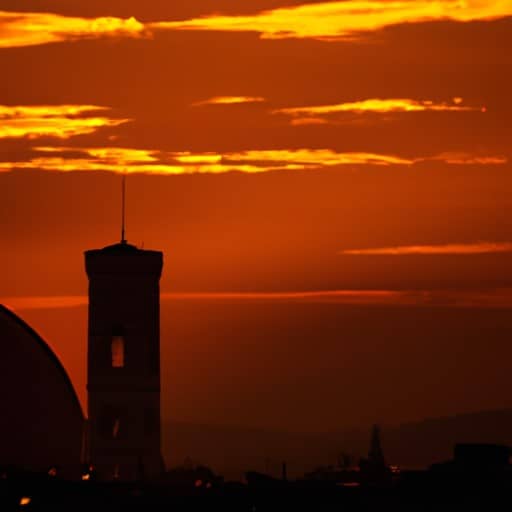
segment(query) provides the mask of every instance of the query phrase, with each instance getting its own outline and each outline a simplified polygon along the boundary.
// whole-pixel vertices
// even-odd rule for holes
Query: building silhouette
[[[159,282],[163,265],[163,253],[155,251],[142,250],[126,242],[123,235],[122,242],[97,250],[90,250],[85,253],[85,263],[89,284],[88,359],[89,459],[101,479],[135,480],[159,475],[164,470],[161,452],[160,397],[160,339]]]
[[[380,428],[378,425],[373,425],[369,450],[367,458],[362,458],[360,461],[361,481],[366,484],[371,485],[388,485],[391,481],[392,472],[390,467],[386,463],[382,448]]]
[[[372,429],[370,448],[368,454],[368,462],[375,466],[382,467],[386,465],[381,443],[380,434],[380,428],[378,425],[374,425]]]
[[[67,478],[79,478],[81,472],[84,420],[80,404],[72,384],[64,368],[55,354],[40,336],[18,316],[4,306],[0,305],[0,458],[0,481],[3,468],[11,467],[23,470],[54,474]]]

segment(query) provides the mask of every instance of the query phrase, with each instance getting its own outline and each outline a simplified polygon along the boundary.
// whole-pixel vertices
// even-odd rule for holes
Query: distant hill
[[[346,452],[355,456],[363,455],[367,452],[371,427],[320,434],[305,434],[253,429],[238,427],[202,425],[173,422],[165,427],[164,444],[164,454],[169,466],[181,465],[187,458],[194,462],[208,465],[230,479],[240,479],[247,470],[267,472],[276,476],[280,474],[282,461],[287,461],[289,474],[293,477],[301,476],[305,472],[321,465],[336,464],[338,453]],[[512,445],[512,410],[507,409],[437,418],[395,426],[382,425],[382,444],[387,461],[404,467],[417,468],[428,467],[431,463],[451,459],[454,444],[458,442],[485,442]]]
[[[425,420],[420,422],[404,424],[396,428],[384,429],[382,439],[386,455],[390,462],[395,462],[403,466],[416,467],[424,467],[441,460],[451,459],[454,444],[460,442],[475,442],[503,444],[512,446],[512,409],[489,411]]]
[[[325,436],[314,434],[301,434],[226,426],[200,425],[174,422],[167,426],[164,438],[164,454],[168,466],[180,465],[188,458],[193,462],[207,465],[230,479],[242,479],[245,471],[250,470],[269,473],[275,476],[281,475],[282,461],[287,461],[290,476],[294,477],[299,476],[312,467],[334,463],[336,456],[335,442]],[[328,459],[332,451],[332,460]]]

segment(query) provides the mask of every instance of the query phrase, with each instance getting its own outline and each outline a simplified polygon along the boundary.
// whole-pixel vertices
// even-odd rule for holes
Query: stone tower
[[[124,237],[120,243],[85,253],[85,263],[89,284],[88,361],[89,458],[100,479],[131,480],[159,475],[164,469],[161,453],[160,398],[160,341],[159,282],[163,265],[163,253],[155,251],[142,250],[125,242]]]

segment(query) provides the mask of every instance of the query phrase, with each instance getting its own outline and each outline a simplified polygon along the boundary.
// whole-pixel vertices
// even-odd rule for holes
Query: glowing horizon
[[[441,290],[432,289],[390,290],[367,290],[361,289],[261,292],[161,292],[160,297],[161,301],[184,301],[188,302],[201,301],[279,302],[286,303],[330,303],[350,305],[413,306],[463,307],[472,308],[486,308],[503,307],[512,308],[512,288],[492,288],[487,289],[453,290],[449,289]],[[74,296],[36,296],[0,297],[0,303],[12,311],[70,308],[88,306],[88,295],[76,295]]]

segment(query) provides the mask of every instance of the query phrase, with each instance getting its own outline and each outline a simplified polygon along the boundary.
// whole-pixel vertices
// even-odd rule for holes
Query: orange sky
[[[392,366],[397,406],[377,414],[384,422],[512,405],[496,375],[503,375],[512,351],[503,342],[512,325],[501,318],[494,328],[488,311],[511,307],[512,269],[510,120],[512,113],[512,1],[474,0],[305,2],[297,0],[192,0],[180,4],[160,0],[112,2],[86,0],[0,0],[0,139],[0,295],[45,334],[63,360],[83,397],[85,323],[82,302],[87,289],[82,252],[119,239],[120,173],[128,173],[128,241],[165,252],[165,267],[162,283],[166,304],[182,303],[187,294],[204,294],[190,303],[204,324],[199,329],[183,318],[175,334],[167,316],[162,341],[170,368],[164,371],[176,419],[232,423],[250,422],[299,430],[310,415],[297,405],[304,388],[295,396],[292,382],[305,377],[308,350],[318,363],[311,378],[323,369],[377,385]],[[291,338],[299,340],[301,357],[282,360],[283,400],[296,404],[287,419],[258,399],[256,389],[269,383],[256,370],[265,366],[265,352],[252,351],[254,383],[241,379],[233,391],[228,377],[230,369],[248,364],[236,346],[259,321],[269,347],[288,351]],[[359,336],[355,320],[377,324],[386,308],[408,312],[439,341],[432,342],[404,327],[390,352],[368,332]],[[222,377],[206,372],[216,391],[216,410],[189,406],[177,386],[199,394],[197,372],[213,354],[203,344],[215,338],[224,361]],[[319,404],[311,429],[371,421],[376,404],[369,391],[353,391],[352,410],[331,414],[331,403]],[[460,359],[476,371],[487,343],[495,344],[496,359],[480,370],[486,377],[465,395],[457,390],[465,370],[448,371]],[[409,399],[404,374],[420,389],[435,371],[442,358],[447,393],[432,388],[421,401]],[[315,300],[343,290],[377,290],[391,302],[384,304],[366,293],[349,300]],[[314,331],[295,318],[310,300],[281,309],[297,298],[314,296]],[[464,321],[482,335],[481,348],[462,352]],[[211,319],[220,299],[237,305],[221,316],[233,329]],[[402,369],[426,360],[433,366],[402,374],[394,365],[404,343]],[[286,311],[285,326],[274,313],[260,318],[254,295],[273,311]],[[173,351],[187,363],[189,371],[173,381]],[[360,350],[371,351],[376,365],[366,369]],[[250,415],[236,399],[246,393],[252,397]],[[44,309],[26,309],[35,296],[44,301]],[[321,355],[316,352],[319,332],[328,339]],[[433,302],[437,308],[430,324],[426,310]],[[79,297],[72,308],[58,297]],[[333,307],[344,320],[335,326]],[[394,327],[382,327],[390,338]]]

